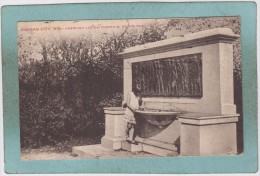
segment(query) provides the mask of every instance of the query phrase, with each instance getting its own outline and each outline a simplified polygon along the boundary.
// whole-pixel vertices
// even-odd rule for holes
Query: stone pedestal
[[[105,135],[101,140],[101,145],[104,147],[115,150],[121,149],[122,145],[122,141],[125,141],[125,132],[126,122],[124,121],[125,109],[120,107],[112,107],[110,108],[104,108],[105,118]]]
[[[188,113],[179,116],[179,121],[181,122],[180,133],[181,138],[180,139],[180,155],[189,156],[201,156],[222,155],[237,154],[236,124],[238,120],[238,114],[226,115],[203,114],[197,113]]]

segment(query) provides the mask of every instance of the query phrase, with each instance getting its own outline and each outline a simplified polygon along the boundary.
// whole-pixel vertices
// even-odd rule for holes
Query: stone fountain
[[[239,36],[234,34],[230,28],[216,28],[169,39],[137,46],[125,49],[120,55],[124,62],[124,98],[129,93],[136,84],[140,84],[142,89],[141,93],[143,97],[143,109],[136,112],[137,127],[138,133],[137,139],[138,145],[130,144],[125,141],[125,136],[124,108],[116,107],[104,108],[105,116],[105,135],[102,139],[101,146],[108,149],[117,150],[121,149],[133,152],[143,151],[161,156],[190,156],[225,155],[237,153],[237,142],[236,125],[239,116],[236,112],[236,106],[234,102],[233,65],[233,43]],[[74,148],[74,154],[78,150]]]

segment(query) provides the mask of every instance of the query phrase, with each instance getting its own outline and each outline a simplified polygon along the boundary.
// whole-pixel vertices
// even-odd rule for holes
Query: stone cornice
[[[160,41],[137,46],[125,49],[124,52],[118,54],[123,58],[123,59],[135,57],[148,55],[165,52],[182,49],[189,48],[217,43],[231,43],[235,41],[239,36],[233,33],[231,29],[227,28],[215,28],[217,29],[213,29],[199,32],[185,35],[182,37],[176,37]]]
[[[124,115],[125,113],[125,108],[119,107],[104,107],[103,110],[104,108],[104,113],[107,114],[120,115]]]
[[[235,114],[217,115],[210,114],[196,113],[184,113],[183,115],[179,115],[178,120],[182,123],[186,124],[199,125],[210,125],[214,124],[229,123],[234,123],[238,121],[239,114]]]

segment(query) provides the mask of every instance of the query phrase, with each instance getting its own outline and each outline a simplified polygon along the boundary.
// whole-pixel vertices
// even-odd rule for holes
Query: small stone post
[[[112,107],[108,108],[104,108],[105,118],[105,135],[101,140],[101,145],[104,147],[115,150],[121,149],[122,144],[121,144],[125,139],[125,130],[126,124],[124,120],[125,110],[124,108],[118,107]]]

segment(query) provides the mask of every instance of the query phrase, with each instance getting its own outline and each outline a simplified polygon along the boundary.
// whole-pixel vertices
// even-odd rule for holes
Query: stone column
[[[127,94],[132,91],[132,67],[131,62],[129,62],[126,60],[124,60],[124,70],[123,74],[124,78],[123,82],[124,86],[123,84],[124,88],[124,95],[123,99],[124,97],[123,103],[126,102]]]
[[[189,156],[203,156],[220,155],[237,154],[236,124],[238,120],[238,114],[228,115],[216,115],[206,114],[190,113],[179,116],[179,121],[181,122],[180,133],[180,155]]]
[[[234,103],[234,92],[233,63],[233,44],[231,43],[219,43],[219,71],[220,75],[219,80],[220,88],[221,108],[221,113],[224,114],[235,114],[236,112],[236,106]]]
[[[104,108],[105,118],[105,135],[101,140],[101,145],[104,147],[115,150],[121,149],[122,144],[120,143],[125,140],[125,132],[126,124],[124,120],[125,110],[124,108],[118,107],[112,107],[110,108]]]

